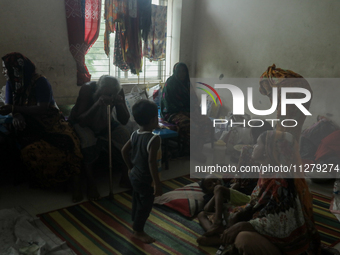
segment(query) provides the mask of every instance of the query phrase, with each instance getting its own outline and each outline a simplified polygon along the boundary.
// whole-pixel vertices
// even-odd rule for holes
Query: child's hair
[[[150,121],[154,118],[158,116],[158,109],[157,105],[153,102],[145,99],[141,99],[134,104],[132,108],[132,114],[134,118],[138,125],[143,126],[150,124]]]
[[[263,126],[259,127],[251,127],[251,134],[253,138],[253,143],[256,144],[257,142],[258,137],[264,132],[269,130],[273,130],[273,129],[270,123],[266,121],[263,120]],[[262,123],[260,122],[262,121],[258,121],[258,124]]]

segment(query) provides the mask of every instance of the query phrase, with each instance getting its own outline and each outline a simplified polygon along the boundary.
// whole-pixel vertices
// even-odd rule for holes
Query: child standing
[[[158,170],[161,156],[161,140],[159,136],[153,134],[152,131],[158,127],[158,109],[156,104],[147,100],[139,100],[132,108],[132,113],[136,122],[141,128],[132,134],[130,139],[125,145],[122,150],[123,158],[129,169],[130,180],[133,188],[132,215],[134,237],[146,243],[151,243],[156,240],[144,232],[144,226],[152,209],[155,196],[160,196],[162,193],[161,185],[158,174]]]

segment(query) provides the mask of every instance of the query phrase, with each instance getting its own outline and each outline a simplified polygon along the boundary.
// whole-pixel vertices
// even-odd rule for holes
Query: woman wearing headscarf
[[[173,69],[173,75],[167,79],[167,80],[162,91],[161,106],[161,116],[164,120],[177,125],[179,130],[179,134],[183,141],[184,149],[188,151],[190,148],[190,137],[193,138],[194,147],[198,150],[193,155],[201,159],[205,157],[200,152],[205,141],[207,141],[212,131],[212,123],[208,117],[200,115],[200,108],[198,99],[190,83],[189,71],[186,64],[178,62]]]
[[[72,177],[74,181],[74,187],[73,202],[81,201],[82,197],[79,181],[80,166],[82,158],[80,150],[80,142],[73,129],[65,120],[55,103],[51,86],[48,80],[44,77],[36,72],[35,65],[26,57],[19,53],[13,52],[2,57],[3,65],[3,73],[7,80],[6,87],[6,104],[0,108],[0,115],[6,115],[11,114],[13,118],[12,124],[8,128],[11,135],[15,138],[15,142],[19,144],[21,153],[21,157],[29,173],[31,184],[42,187],[49,187],[67,181]]]
[[[320,241],[319,236],[314,224],[312,205],[312,197],[309,191],[308,186],[300,171],[296,171],[286,172],[281,171],[274,173],[260,174],[257,187],[253,191],[251,200],[245,210],[251,212],[249,221],[240,221],[224,231],[222,238],[222,243],[233,244],[236,250],[241,254],[263,255],[268,254],[320,254]],[[301,161],[298,150],[298,144],[294,138],[290,133],[277,131],[268,131],[259,137],[253,151],[252,158],[262,164],[262,166],[269,165],[274,166],[297,166],[301,165]],[[236,213],[234,218],[231,222],[237,218]]]
[[[267,69],[262,75],[260,79],[260,93],[268,96],[272,103],[272,90],[275,86],[278,90],[277,99],[278,99],[277,112],[277,119],[280,119],[277,123],[276,129],[277,131],[288,132],[292,134],[298,142],[301,134],[302,127],[306,117],[295,105],[289,104],[286,107],[286,115],[282,115],[281,110],[281,88],[286,87],[294,87],[303,88],[309,90],[312,96],[312,91],[310,86],[308,82],[300,75],[290,70],[280,69],[282,68],[276,68],[275,64],[271,65]],[[293,127],[284,127],[280,122],[285,119],[293,119],[297,122],[297,126]],[[286,97],[291,99],[295,98],[301,98],[301,94],[297,93],[288,93]],[[310,100],[302,105],[308,110],[311,102]],[[292,125],[292,122],[287,122],[286,125]]]

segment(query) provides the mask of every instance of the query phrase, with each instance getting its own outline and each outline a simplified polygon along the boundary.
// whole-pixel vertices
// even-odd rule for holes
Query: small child
[[[151,243],[156,240],[144,232],[144,226],[152,209],[155,196],[160,196],[162,193],[162,189],[158,174],[159,165],[161,156],[161,140],[159,136],[153,134],[152,131],[158,127],[158,109],[156,104],[147,100],[141,100],[136,102],[132,108],[132,113],[135,120],[140,127],[141,128],[132,134],[130,139],[124,146],[122,150],[122,156],[129,170],[130,179],[133,189],[132,214],[134,237],[146,243]]]
[[[217,178],[212,175],[208,175],[207,177],[202,179],[200,183],[200,186],[205,194],[204,199],[205,204],[204,209],[198,216],[198,219],[203,228],[207,231],[204,235],[207,236],[218,234],[224,230],[222,223],[222,217],[224,209],[223,204],[227,202],[234,206],[242,206],[247,204],[250,200],[250,196],[239,191],[233,188],[228,188],[226,183],[221,179]]]

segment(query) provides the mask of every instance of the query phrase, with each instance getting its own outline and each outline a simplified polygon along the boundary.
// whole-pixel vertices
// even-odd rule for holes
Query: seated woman
[[[196,158],[200,160],[205,161],[206,158],[201,151],[204,144],[211,136],[212,132],[212,121],[207,117],[201,115],[198,99],[190,83],[189,72],[187,66],[183,63],[177,63],[174,67],[172,76],[168,78],[162,91],[161,106],[161,117],[165,120],[178,126],[179,130],[179,134],[183,141],[183,149],[185,154],[190,152],[190,137],[193,144],[192,148],[195,148],[195,153],[190,153]]]
[[[258,178],[258,173],[255,177],[248,173],[241,173],[240,170],[241,166],[247,166],[256,165],[257,163],[252,160],[251,157],[253,150],[253,145],[243,146],[238,164],[237,169],[240,174],[235,178],[230,179],[228,178],[230,174],[225,174],[223,179],[217,180],[210,178],[203,179],[201,182],[201,186],[204,192],[211,195],[205,195],[211,199],[206,205],[203,211],[198,216],[201,226],[207,231],[203,236],[208,236],[219,235],[224,229],[222,225],[222,216],[224,209],[224,203],[228,202],[234,206],[239,206],[244,205],[249,202],[250,198],[249,197],[257,184]],[[255,145],[258,138],[264,131],[272,130],[272,128],[268,121],[263,121],[264,125],[260,127],[261,123],[253,123],[257,127],[251,127],[250,132]],[[198,238],[199,244],[204,238]]]
[[[9,132],[8,137],[13,138],[12,143],[20,145],[21,157],[30,175],[31,182],[40,187],[49,187],[67,181],[72,177],[74,181],[74,188],[73,201],[76,202],[82,200],[81,188],[79,184],[79,176],[82,157],[80,150],[80,142],[72,127],[64,119],[61,113],[55,103],[51,86],[46,78],[36,73],[34,64],[27,58],[21,54],[13,52],[2,57],[3,63],[3,73],[7,79],[6,88],[6,104],[0,108],[0,114],[5,115],[12,114],[13,120],[12,124],[7,127]]]
[[[314,223],[312,205],[312,198],[305,180],[299,173],[273,173],[261,174],[256,188],[254,189],[251,200],[245,209],[229,218],[229,226],[224,232],[219,240],[221,244],[226,244],[233,245],[235,250],[240,254],[264,255],[279,254],[320,254],[320,242],[318,233],[315,228]],[[300,165],[301,161],[298,151],[298,145],[294,138],[290,133],[277,131],[268,131],[259,137],[251,158],[265,165],[279,166]],[[208,236],[205,241],[209,243]],[[241,218],[239,214],[243,214]]]

